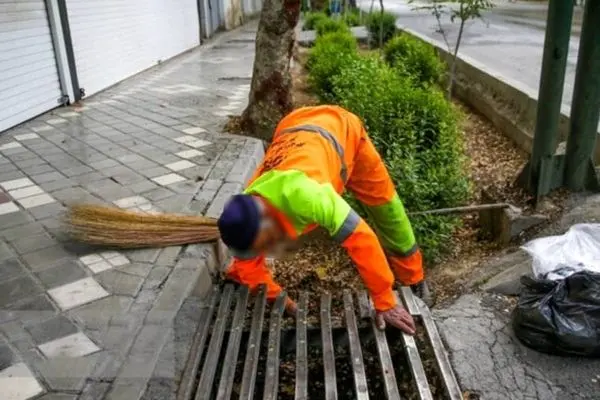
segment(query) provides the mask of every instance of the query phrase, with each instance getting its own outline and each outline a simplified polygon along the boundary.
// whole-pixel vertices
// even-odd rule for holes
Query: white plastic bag
[[[593,272],[600,273],[600,224],[575,224],[564,235],[552,236],[536,239],[525,244],[522,249],[532,256],[533,260],[532,266],[535,277],[541,279],[560,280],[576,272],[585,270]]]

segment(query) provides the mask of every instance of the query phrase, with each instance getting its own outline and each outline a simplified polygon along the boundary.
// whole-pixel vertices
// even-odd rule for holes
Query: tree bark
[[[290,64],[295,42],[295,29],[299,20],[301,0],[264,0],[256,38],[256,46],[252,80],[248,106],[242,114],[241,126],[248,135],[269,141],[277,124],[281,118],[292,110],[292,81],[290,71]]]

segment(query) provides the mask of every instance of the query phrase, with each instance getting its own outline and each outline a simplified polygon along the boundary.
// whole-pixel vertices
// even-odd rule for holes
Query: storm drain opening
[[[220,288],[215,288],[202,308],[199,326],[178,394],[178,400],[242,399],[364,399],[375,398],[421,400],[461,400],[462,394],[451,367],[447,354],[429,310],[420,299],[414,297],[410,288],[403,287],[396,293],[417,322],[419,332],[413,337],[392,328],[381,331],[374,326],[372,304],[366,292],[325,293],[320,295],[303,292],[294,295],[298,302],[298,313],[295,320],[284,315],[285,292],[272,304],[268,304],[263,288],[253,297],[246,287],[227,284]]]

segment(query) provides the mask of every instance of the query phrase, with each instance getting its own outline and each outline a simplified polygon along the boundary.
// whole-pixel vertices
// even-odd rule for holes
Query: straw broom
[[[114,207],[86,204],[78,204],[70,207],[66,219],[68,233],[76,240],[90,244],[128,249],[172,246],[215,241],[219,238],[219,231],[215,219],[199,216],[171,214],[167,213],[152,214],[130,211]]]

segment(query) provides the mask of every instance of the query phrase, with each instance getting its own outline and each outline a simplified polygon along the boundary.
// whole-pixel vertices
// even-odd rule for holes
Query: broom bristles
[[[90,244],[123,248],[134,248],[163,247],[216,241],[219,237],[219,231],[215,219],[199,216],[173,214],[167,213],[151,214],[126,210],[115,207],[87,204],[78,204],[70,207],[67,216],[67,229],[74,239]]]

